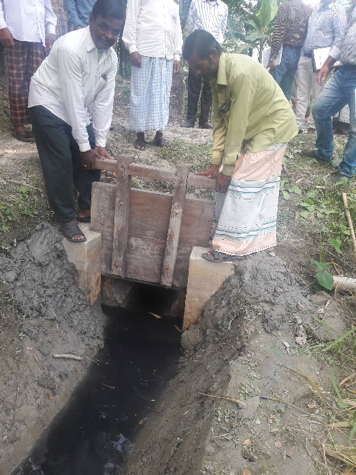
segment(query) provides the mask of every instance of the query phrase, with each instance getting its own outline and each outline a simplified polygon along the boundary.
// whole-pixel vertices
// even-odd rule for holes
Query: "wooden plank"
[[[170,183],[174,183],[176,179],[176,172],[173,170],[160,169],[160,168],[142,164],[132,163],[129,170],[132,176],[146,179],[151,180],[156,180],[165,181]]]
[[[127,159],[132,161],[132,156],[128,155],[121,154],[117,156],[117,159],[109,160],[111,159],[95,159],[95,167],[96,169],[105,170],[109,171],[116,172],[117,167],[117,160],[121,160],[123,160]]]
[[[177,169],[177,175],[172,202],[169,226],[167,236],[165,254],[160,282],[162,286],[171,287],[173,279],[174,272],[179,240],[184,206],[185,202],[186,188],[189,169],[186,165],[180,165]]]
[[[112,257],[112,247],[113,229],[115,200],[115,185],[101,182],[95,182],[92,186],[91,217],[90,229],[101,233],[101,242],[102,240],[101,251],[102,274],[107,275],[111,275]]]
[[[172,286],[175,288],[181,288],[186,287],[188,279],[189,261],[190,256],[193,246],[197,246],[208,247],[209,245],[211,227],[215,205],[213,201],[193,198],[191,199],[186,199],[183,215],[180,237],[173,281]]]
[[[173,183],[176,181],[176,173],[172,170],[167,170],[147,165],[135,163],[130,163],[129,170],[129,175],[150,180],[158,180]],[[215,189],[215,185],[216,181],[203,176],[196,175],[190,172],[188,176],[188,180],[187,185],[199,188]],[[95,159],[95,167],[98,169],[112,171],[112,172],[116,171],[117,165],[116,160],[107,160]],[[117,159],[128,159],[133,157],[127,155],[119,155]]]
[[[215,189],[216,184],[216,180],[215,179],[211,179],[207,177],[194,174],[195,173],[189,173],[187,185],[199,188]]]
[[[125,254],[127,242],[129,222],[130,191],[131,189],[131,178],[129,174],[129,165],[132,158],[130,157],[123,157],[117,160],[116,191],[113,234],[112,253],[112,265],[111,270],[112,274],[124,278],[125,274]]]

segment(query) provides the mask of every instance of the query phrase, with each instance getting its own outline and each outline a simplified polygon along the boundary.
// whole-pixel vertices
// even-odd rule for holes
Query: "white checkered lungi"
[[[130,117],[130,129],[136,132],[143,132],[151,130],[164,130],[168,122],[169,114],[170,93],[172,84],[173,64],[173,60],[168,60],[164,58],[142,56],[142,67],[131,66],[131,73]]]

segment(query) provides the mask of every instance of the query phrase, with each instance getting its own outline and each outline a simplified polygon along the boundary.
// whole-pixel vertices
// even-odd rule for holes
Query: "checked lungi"
[[[130,129],[136,132],[143,132],[151,130],[157,130],[162,131],[167,126],[169,115],[170,91],[171,91],[173,68],[173,60],[168,60],[164,58],[158,58],[142,56],[142,67],[131,66],[131,85],[130,108]]]
[[[6,48],[7,63],[9,86],[10,114],[10,118],[11,122],[14,126],[18,126],[26,124],[30,122],[29,112],[27,108],[28,104],[29,86],[32,75],[35,73],[45,57],[45,49],[41,43],[19,41],[14,39],[14,48]]]
[[[233,175],[223,203],[221,212],[213,241],[213,249],[228,254],[242,256],[270,248],[276,245],[276,230],[281,168],[283,159],[287,146],[286,144],[277,144],[269,149],[255,153],[248,153],[241,155],[237,161]]]

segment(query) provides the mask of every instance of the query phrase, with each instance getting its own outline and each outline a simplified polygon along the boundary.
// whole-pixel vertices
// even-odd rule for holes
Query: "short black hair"
[[[121,0],[97,0],[93,8],[92,15],[95,20],[99,15],[104,18],[113,18],[123,20],[125,15],[123,6]]]
[[[204,30],[196,30],[188,36],[185,42],[183,50],[183,57],[186,61],[195,53],[202,59],[208,59],[212,50],[216,49],[220,57],[221,53],[221,48],[219,44],[211,34]]]

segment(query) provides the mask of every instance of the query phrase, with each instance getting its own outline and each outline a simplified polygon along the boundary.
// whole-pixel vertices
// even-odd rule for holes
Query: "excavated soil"
[[[0,286],[1,343],[2,367],[0,382],[1,406],[0,430],[2,443],[0,447],[0,473],[7,474],[19,463],[60,408],[64,406],[77,383],[81,381],[88,370],[91,360],[102,345],[105,319],[99,304],[91,307],[83,294],[76,285],[76,271],[73,265],[68,263],[62,243],[62,236],[48,224],[39,225],[29,240],[20,243],[9,252],[0,256],[1,281]],[[68,354],[81,357],[80,360],[54,358],[52,354]]]
[[[303,347],[297,344],[299,333],[302,327],[307,340],[333,338],[345,330],[350,322],[349,308],[355,309],[354,299],[335,301],[322,292],[308,299],[308,288],[299,276],[294,275],[286,264],[273,253],[261,252],[236,265],[236,272],[211,299],[199,321],[182,334],[182,345],[185,351],[178,376],[171,380],[148,423],[140,433],[128,463],[124,471],[124,475],[149,474],[161,475],[208,474],[316,474],[324,462],[318,443],[318,422],[312,419],[319,407],[316,395],[297,373],[305,373],[326,390],[330,384],[328,380],[331,367],[324,361],[303,353]],[[327,335],[323,326],[317,326],[311,315],[321,309],[331,334]],[[319,440],[324,435],[320,430]],[[323,309],[328,302],[328,310]]]

